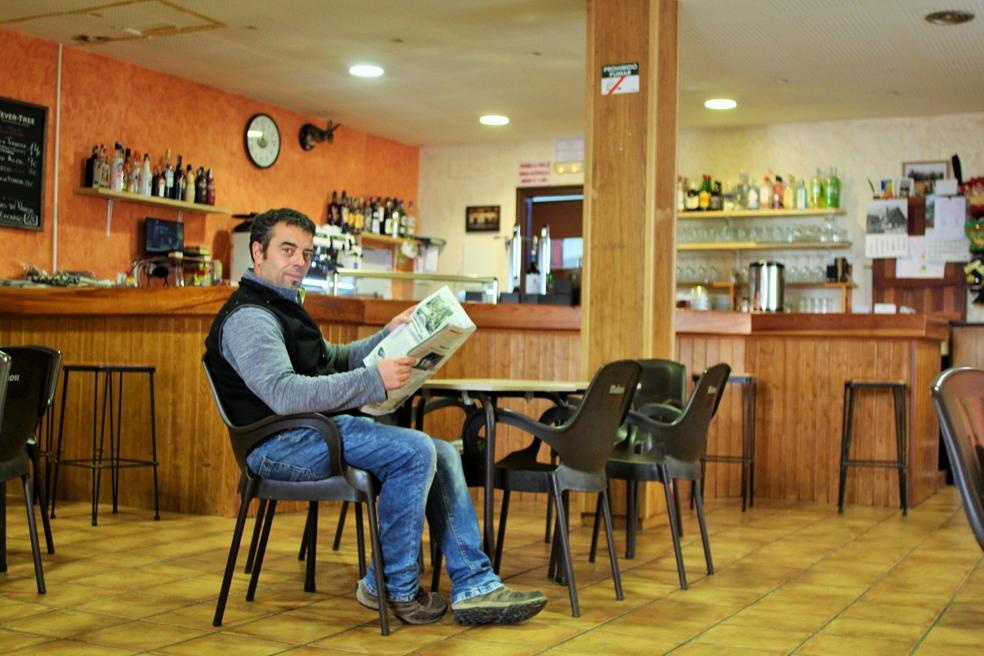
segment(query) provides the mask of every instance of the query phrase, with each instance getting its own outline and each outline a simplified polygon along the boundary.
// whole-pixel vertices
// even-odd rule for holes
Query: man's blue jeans
[[[334,416],[333,420],[341,431],[344,457],[347,464],[371,472],[381,483],[378,507],[387,596],[396,602],[413,599],[419,586],[417,559],[421,544],[425,513],[445,557],[447,569],[452,582],[452,604],[496,589],[502,585],[481,546],[478,522],[465,482],[459,454],[450,444],[418,431],[381,424],[364,417]],[[261,477],[282,480],[313,480],[326,477],[329,470],[327,448],[320,434],[310,429],[300,429],[280,434],[263,442],[248,457],[249,468]],[[363,583],[370,593],[376,594],[374,569],[371,565]]]

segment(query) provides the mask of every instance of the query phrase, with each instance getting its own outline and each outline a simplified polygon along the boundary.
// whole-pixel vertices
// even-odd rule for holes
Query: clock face
[[[256,114],[247,123],[244,136],[245,146],[248,157],[255,166],[262,168],[270,168],[277,160],[280,152],[281,144],[279,129],[276,123],[268,114]]]

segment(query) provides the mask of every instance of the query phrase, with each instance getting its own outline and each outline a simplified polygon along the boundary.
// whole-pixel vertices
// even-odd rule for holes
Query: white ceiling
[[[75,46],[77,34],[109,40],[82,45],[91,51],[290,108],[410,144],[437,145],[577,136],[583,133],[586,0],[279,0],[129,0],[123,1],[27,0],[0,3],[0,27]],[[753,125],[764,123],[984,111],[984,0],[680,0],[680,123],[681,127]],[[941,9],[965,9],[978,15],[970,24],[941,28],[923,21],[924,14]],[[386,68],[385,77],[368,80],[348,76],[348,65],[362,60]],[[710,112],[702,102],[713,95],[736,98],[740,107],[732,112]],[[483,113],[507,113],[513,122],[504,128],[481,127],[476,120]]]

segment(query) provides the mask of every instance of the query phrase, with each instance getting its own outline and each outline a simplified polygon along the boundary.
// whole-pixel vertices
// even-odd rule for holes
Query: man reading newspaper
[[[379,594],[403,622],[420,625],[440,620],[449,604],[438,594],[425,591],[419,584],[417,564],[425,514],[446,558],[448,574],[452,582],[451,611],[457,621],[470,624],[519,622],[536,615],[547,603],[542,592],[521,593],[504,586],[482,550],[477,519],[464,480],[459,454],[450,444],[417,431],[378,423],[367,417],[348,414],[360,406],[372,408],[406,395],[417,370],[421,381],[447,357],[474,326],[459,334],[455,307],[440,293],[396,317],[378,334],[346,345],[333,345],[324,340],[316,323],[304,309],[299,287],[311,263],[315,226],[308,217],[292,209],[277,209],[256,216],[251,226],[250,247],[253,265],[216,317],[206,340],[206,354],[219,395],[234,424],[244,425],[271,415],[316,412],[330,413],[341,433],[345,460],[350,465],[370,471],[380,482],[379,519],[386,591],[376,590],[373,565],[356,587],[355,596],[361,605],[378,610]],[[260,477],[284,480],[314,480],[328,475],[327,448],[319,433],[310,429],[298,429],[271,436],[248,454],[248,467]],[[384,351],[371,363],[363,360],[382,345]],[[383,344],[390,335],[396,344]]]

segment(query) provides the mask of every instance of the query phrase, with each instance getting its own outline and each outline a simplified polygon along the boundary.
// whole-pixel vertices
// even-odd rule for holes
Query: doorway
[[[550,261],[554,284],[568,291],[573,287],[579,288],[581,265],[583,254],[582,228],[583,224],[583,184],[562,186],[518,188],[516,216],[523,234],[523,260],[520,278],[520,289],[526,289],[526,271],[531,260],[536,257],[534,236],[539,236],[543,227],[548,227],[551,240],[551,252]]]

